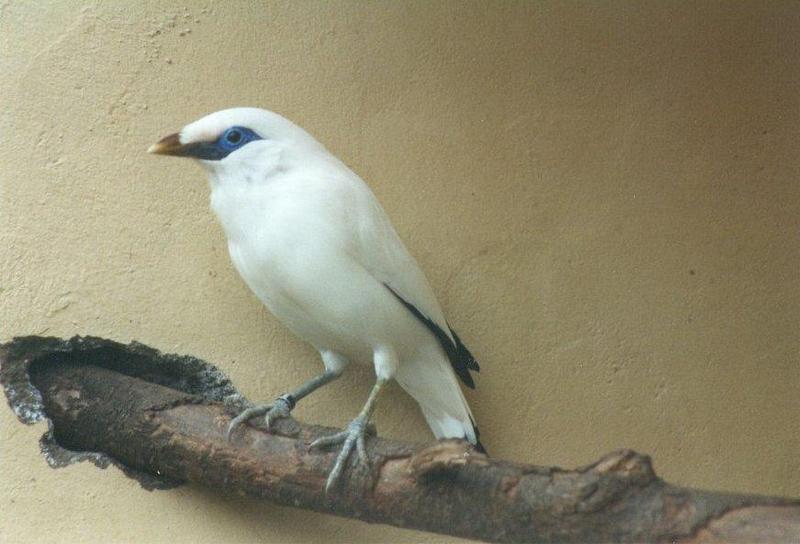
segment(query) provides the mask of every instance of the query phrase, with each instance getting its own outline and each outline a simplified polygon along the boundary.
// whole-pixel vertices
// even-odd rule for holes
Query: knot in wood
[[[410,470],[414,478],[419,479],[432,478],[457,471],[470,464],[487,465],[487,457],[483,454],[477,452],[473,446],[463,440],[452,439],[437,442],[430,446],[423,449],[415,454],[410,461]]]
[[[603,457],[591,467],[591,470],[601,476],[608,475],[644,485],[656,479],[651,460],[649,456],[643,455],[628,449],[613,452]]]

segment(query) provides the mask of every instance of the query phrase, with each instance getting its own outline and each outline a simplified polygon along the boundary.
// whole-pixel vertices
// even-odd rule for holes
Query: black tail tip
[[[488,453],[483,445],[479,439],[478,439],[474,445],[475,448],[478,452],[488,456]]]

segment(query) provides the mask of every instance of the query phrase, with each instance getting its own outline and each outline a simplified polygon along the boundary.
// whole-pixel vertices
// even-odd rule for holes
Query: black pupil
[[[226,138],[228,142],[234,144],[238,143],[241,139],[242,138],[242,134],[238,131],[232,131],[228,133],[227,138]]]

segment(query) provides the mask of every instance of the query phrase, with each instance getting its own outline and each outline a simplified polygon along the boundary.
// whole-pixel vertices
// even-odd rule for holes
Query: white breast
[[[222,183],[212,183],[212,206],[225,230],[233,263],[247,284],[274,315],[296,334],[319,349],[328,349],[365,362],[369,361],[376,346],[391,345],[400,353],[413,358],[420,345],[435,342],[429,331],[391,295],[384,284],[389,284],[433,319],[444,321],[441,311],[426,280],[413,259],[408,254],[368,187],[333,157],[274,172],[267,181],[228,178]]]

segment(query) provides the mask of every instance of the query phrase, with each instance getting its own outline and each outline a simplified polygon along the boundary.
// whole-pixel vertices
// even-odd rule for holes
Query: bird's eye
[[[250,129],[239,126],[233,126],[224,131],[215,143],[215,147],[218,151],[221,159],[232,152],[255,140],[261,140],[260,136]]]
[[[242,137],[241,132],[236,129],[231,129],[226,133],[225,138],[228,143],[233,144],[237,144],[241,141]]]

